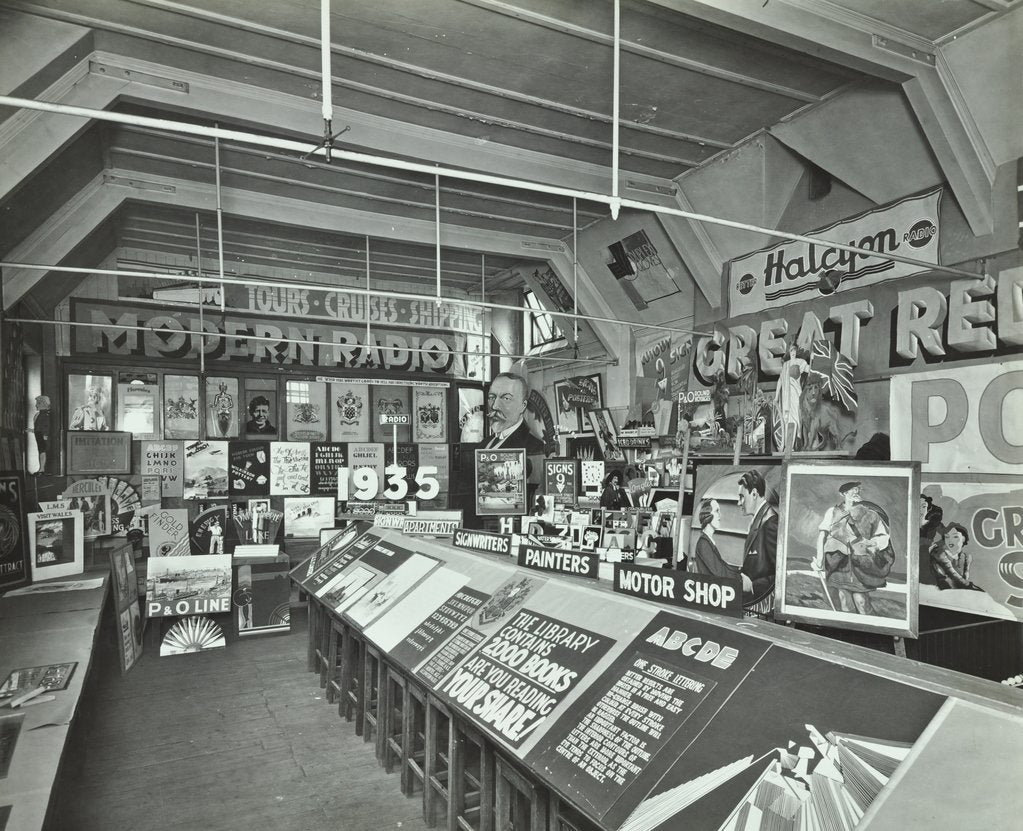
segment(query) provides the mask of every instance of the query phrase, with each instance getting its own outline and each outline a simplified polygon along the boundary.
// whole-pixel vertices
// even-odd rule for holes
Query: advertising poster
[[[532,731],[544,723],[547,718],[615,643],[613,639],[569,622],[549,617],[525,606],[509,618],[507,622],[456,667],[437,689],[439,695],[465,710],[511,747],[519,747]]]
[[[625,462],[625,455],[618,443],[617,429],[611,412],[607,409],[592,410],[587,414],[601,452],[604,462]]]
[[[292,441],[324,441],[328,440],[329,420],[327,413],[327,386],[325,382],[309,381],[290,381],[286,381],[286,414],[285,439]]]
[[[575,504],[579,487],[579,468],[578,461],[574,459],[562,458],[558,459],[545,459],[544,464],[544,480],[546,493],[553,498],[555,504]]]
[[[890,384],[892,458],[919,461],[924,474],[958,472],[1018,475],[1023,459],[1023,419],[1019,418],[1023,403],[1023,360],[1006,361],[959,368],[941,367],[931,371],[892,377]]]
[[[164,439],[197,440],[199,437],[199,380],[197,376],[166,374],[164,378]]]
[[[192,555],[221,555],[227,553],[225,546],[225,541],[227,530],[227,504],[221,503],[205,506],[199,505],[200,509],[194,517],[189,521],[189,547]]]
[[[26,585],[30,578],[29,555],[29,546],[24,517],[26,510],[24,484],[21,474],[12,472],[0,474],[0,592]]]
[[[110,494],[111,522],[111,535],[123,537],[134,530],[144,534],[146,526],[145,516],[141,510],[143,506],[140,489],[141,485],[141,477],[119,477],[105,476],[94,479]],[[69,486],[66,494],[78,483]]]
[[[419,446],[415,444],[403,443],[397,445],[397,459],[395,459],[395,446],[391,444],[384,444],[386,468],[396,464],[405,469],[404,482],[406,490],[404,495],[396,498],[395,501],[416,498],[419,485],[416,482],[416,477],[419,466]],[[401,487],[399,483],[392,484],[388,483],[389,493],[400,493]]]
[[[483,389],[479,387],[461,387],[457,388],[458,406],[458,439],[461,444],[478,444],[485,441],[485,406]]]
[[[390,385],[372,385],[371,390],[371,398],[373,406],[373,415],[371,421],[371,440],[386,443],[394,443],[396,434],[397,442],[409,442],[411,435],[411,425],[394,426],[381,424],[381,416],[407,416],[412,420],[411,392],[409,388]]]
[[[137,374],[121,372],[118,376],[116,429],[132,433],[135,440],[152,440],[160,437],[162,433],[160,425],[160,393],[157,373],[147,373]]]
[[[920,504],[920,603],[986,617],[1023,622],[1023,484],[1019,476],[1002,477],[968,473],[923,474]]]
[[[210,439],[222,439],[239,437],[240,411],[239,383],[237,378],[227,377],[208,377],[206,381],[205,396],[206,436]]]
[[[141,474],[145,476],[158,475],[160,479],[162,496],[173,498],[183,496],[184,475],[183,470],[183,444],[179,441],[144,441],[141,445]]]
[[[384,445],[380,443],[352,443],[348,444],[350,473],[352,485],[349,494],[349,499],[355,501],[367,501],[378,497],[385,487],[385,460]],[[375,476],[375,489],[371,480],[358,476],[358,472],[363,469],[370,469]]]
[[[311,455],[310,444],[303,442],[271,442],[270,447],[270,495],[308,495],[310,491],[310,469]]]
[[[238,635],[243,637],[251,635],[290,631],[290,582],[288,578],[289,557],[283,553],[274,558],[235,558],[233,564],[235,575],[235,588],[232,598]]]
[[[212,556],[196,557],[167,557],[148,560],[146,585],[146,599],[147,617],[180,616],[227,613],[231,611],[232,577],[230,555],[221,554]]]
[[[348,453],[347,444],[339,442],[312,443],[311,452],[310,481],[310,495],[335,496],[338,492],[338,469],[348,466]]]
[[[244,383],[245,393],[244,423],[242,433],[245,438],[271,440],[279,438],[278,427],[279,412],[276,380],[270,380],[247,378]]]
[[[555,410],[559,432],[563,434],[572,434],[582,432],[588,432],[592,429],[586,413],[594,409],[603,408],[602,388],[600,375],[568,377],[554,383]]]
[[[73,510],[31,513],[27,515],[32,582],[81,573],[84,565],[83,514]]]
[[[229,550],[233,552],[236,544],[251,545],[282,545],[284,529],[283,524],[284,512],[273,507],[269,498],[255,499],[244,499],[232,500],[229,506],[229,517],[227,543]]]
[[[148,557],[161,557],[168,556],[184,540],[188,540],[189,526],[188,508],[162,508],[149,512]]]
[[[118,644],[121,662],[122,674],[131,669],[142,654],[142,630],[139,619],[138,586],[131,547],[126,546],[110,553],[112,587],[111,596],[120,633]]]
[[[361,598],[344,612],[345,616],[364,629],[389,608],[439,564],[438,560],[413,552],[409,557],[380,581],[369,588]],[[361,559],[366,560],[366,555]]]
[[[111,492],[106,486],[105,482],[97,479],[81,479],[69,484],[62,494],[62,498],[68,501],[70,510],[81,512],[83,517],[83,529],[84,539],[92,540],[113,534],[112,517]]]
[[[329,384],[329,407],[331,415],[331,440],[337,442],[366,442],[370,440],[370,427],[373,414],[369,398],[369,384],[343,382]]]
[[[881,462],[826,462],[789,463],[783,467],[782,495],[779,510],[776,615],[781,618],[916,638],[917,621],[920,488],[919,467],[911,463]]]
[[[416,443],[445,443],[447,439],[447,388],[414,387],[412,391],[413,432],[412,441]]]
[[[284,527],[285,539],[308,538],[319,539],[320,529],[333,527],[335,514],[335,499],[331,497],[287,497],[284,501]]]
[[[70,374],[67,376],[68,394],[68,429],[74,431],[108,431],[114,429],[112,414],[113,380],[111,376]]]
[[[499,448],[491,450],[476,449],[475,454],[476,511],[477,516],[500,516],[523,515],[527,513],[525,449],[503,449]]]
[[[419,446],[419,468],[425,472],[426,467],[434,469],[432,475],[438,483],[437,493],[427,498],[427,492],[421,486],[416,493],[416,497],[421,503],[426,503],[432,508],[437,507],[442,508],[447,506],[450,486],[449,450],[448,444],[427,444]]]
[[[229,449],[229,441],[199,441],[185,444],[184,477],[183,498],[187,500],[194,499],[219,498],[228,497]]]
[[[229,493],[233,496],[264,496],[270,494],[270,443],[261,441],[230,441],[229,446]]]

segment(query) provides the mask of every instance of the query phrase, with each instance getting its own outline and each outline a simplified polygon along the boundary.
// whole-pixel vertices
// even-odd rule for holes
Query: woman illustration
[[[795,443],[800,431],[800,402],[803,384],[803,376],[810,370],[807,360],[797,356],[799,352],[794,335],[787,346],[785,359],[782,365],[774,400],[775,412],[782,425],[781,450],[796,450]]]
[[[697,516],[701,529],[695,545],[690,565],[690,572],[698,574],[705,574],[721,577],[733,578],[739,576],[739,569],[726,563],[721,556],[714,539],[715,532],[720,529],[721,519],[719,502],[713,499],[702,499],[698,507]]]
[[[92,431],[105,431],[109,429],[105,412],[105,394],[99,386],[93,385],[86,390],[86,402],[73,411],[69,424],[69,430]]]

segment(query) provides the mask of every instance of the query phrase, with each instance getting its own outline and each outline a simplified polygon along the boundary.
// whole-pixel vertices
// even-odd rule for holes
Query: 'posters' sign
[[[859,288],[920,272],[921,268],[885,258],[884,254],[893,253],[934,264],[938,264],[940,189],[901,200],[893,204],[814,231],[810,235],[878,252],[878,256],[860,255],[823,244],[789,241],[734,259],[728,264],[725,275],[729,317],[776,308],[792,303],[834,293],[847,288]]]
[[[614,567],[613,588],[616,592],[686,608],[742,618],[741,582],[738,578],[730,579],[706,575],[688,574],[660,568],[655,569],[617,562]]]

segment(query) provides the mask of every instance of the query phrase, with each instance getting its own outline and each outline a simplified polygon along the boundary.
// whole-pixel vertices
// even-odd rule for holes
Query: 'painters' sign
[[[872,211],[812,232],[808,235],[878,252],[879,256],[860,255],[823,244],[789,241],[731,260],[725,274],[729,316],[758,312],[852,288],[858,288],[916,273],[923,269],[885,258],[884,254],[893,253],[934,264],[938,262],[940,188],[928,193],[904,199],[882,209]]]

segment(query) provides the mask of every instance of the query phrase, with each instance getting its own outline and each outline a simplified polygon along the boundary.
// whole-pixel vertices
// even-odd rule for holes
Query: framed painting
[[[164,384],[163,409],[164,415],[164,439],[199,440],[199,376],[166,374],[163,378]]]
[[[286,393],[285,398],[286,406],[285,439],[291,441],[327,441],[330,422],[327,409],[327,386],[326,382],[308,381],[296,381],[288,380],[286,384]]]
[[[113,422],[111,409],[113,388],[113,379],[112,375],[78,374],[67,374],[67,395],[68,431],[108,431],[112,429]]]
[[[33,512],[27,515],[31,569],[33,582],[82,573],[84,566],[84,517],[80,510]]]
[[[239,410],[239,379],[231,377],[215,377],[211,376],[206,379],[205,392],[206,434],[208,439],[218,439],[235,438],[239,436],[240,423]]]
[[[916,638],[918,624],[920,476],[919,462],[808,461],[787,463],[782,470],[776,598],[776,616],[781,619]]]
[[[278,426],[279,421],[277,383],[275,379],[246,378],[244,382],[244,411],[241,416],[245,419],[242,431],[244,438],[273,440],[279,436]]]
[[[157,373],[133,373],[121,372],[118,374],[116,430],[132,433],[135,440],[154,440],[160,438],[162,434],[160,422],[161,409],[160,404],[160,390]]]
[[[525,449],[476,449],[475,454],[476,516],[504,516],[523,515],[527,513],[526,466]]]

